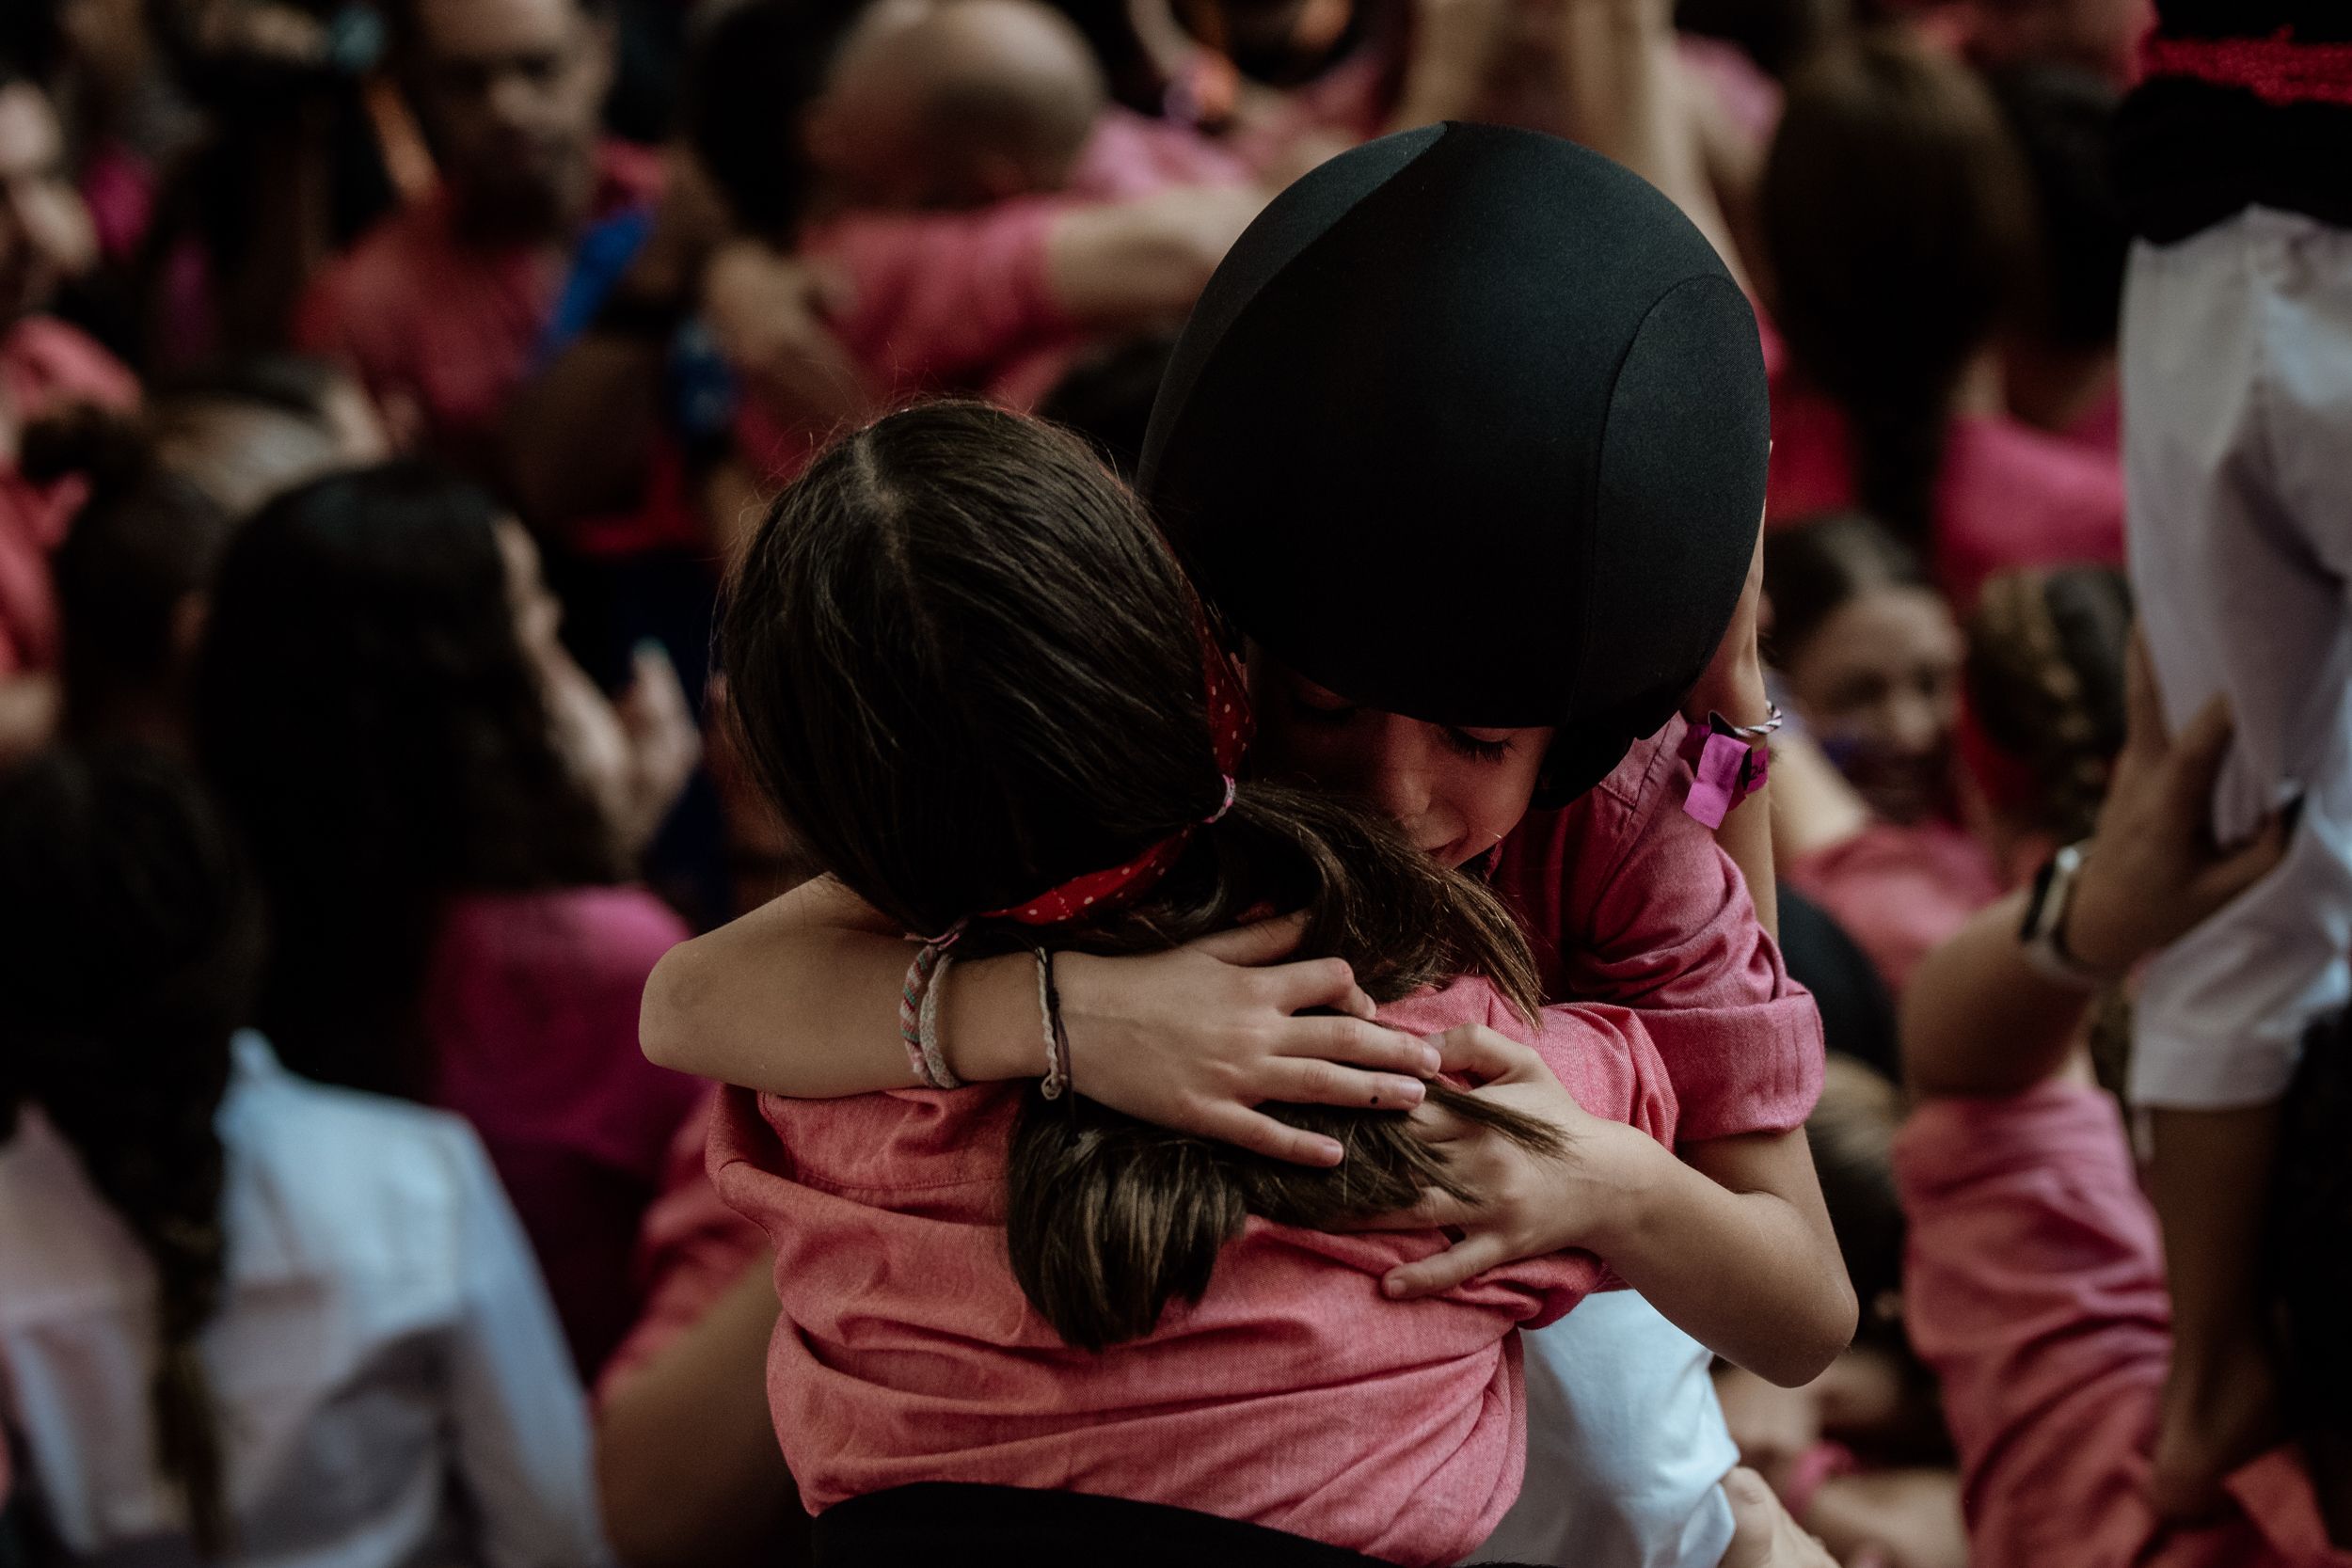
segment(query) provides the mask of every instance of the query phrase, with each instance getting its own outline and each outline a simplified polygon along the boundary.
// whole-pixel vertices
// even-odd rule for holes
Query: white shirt
[[[454,1116],[314,1085],[285,1072],[258,1035],[243,1034],[216,1124],[226,1148],[227,1286],[200,1343],[220,1418],[235,1562],[254,1568],[365,1568],[479,1563],[494,1568],[578,1568],[610,1560],[599,1534],[584,1400],[524,1236],[471,1130]],[[196,1564],[178,1494],[156,1471],[149,1400],[154,1352],[154,1270],[121,1221],[91,1186],[69,1144],[29,1109],[0,1158],[0,1415],[26,1462],[16,1484],[33,1492],[64,1546],[78,1560],[151,1565]]]

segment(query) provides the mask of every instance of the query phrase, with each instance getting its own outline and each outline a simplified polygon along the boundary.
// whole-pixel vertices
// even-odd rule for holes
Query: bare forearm
[[[1730,230],[1708,176],[1697,121],[1690,104],[1671,27],[1656,0],[1569,0],[1563,10],[1563,81],[1576,138],[1642,175],[1677,204],[1715,247],[1736,277],[1745,286]]]
[[[1605,1259],[1658,1310],[1717,1354],[1778,1385],[1796,1387],[1817,1376],[1850,1343],[1856,1321],[1855,1300],[1812,1178],[1802,1133],[1716,1140],[1690,1147],[1688,1164],[1654,1144],[1632,1168],[1638,1173],[1611,1231],[1595,1242]],[[1788,1165],[1792,1154],[1807,1162],[1795,1195],[1753,1183],[1756,1172]]]
[[[1226,252],[1265,201],[1268,193],[1252,187],[1175,188],[1140,200],[1074,210],[1059,218],[1046,238],[1048,287],[1063,311],[1079,324],[1104,330],[1136,325],[1187,310]]]
[[[897,1005],[914,947],[876,926],[859,902],[829,879],[819,879],[665,954],[647,982],[641,1021],[641,1044],[650,1060],[676,1070],[794,1098],[834,1098],[917,1085],[898,1026]],[[977,1081],[1042,1070],[1033,959],[1019,954],[955,964],[942,989],[940,1028],[955,1072]]]
[[[2019,936],[2029,895],[2021,891],[1980,911],[1954,937],[1919,964],[1901,1002],[1900,1027],[1906,1078],[1915,1095],[1978,1095],[2017,1092],[2041,1082],[2065,1064],[2091,1000],[2090,993],[2048,980],[2026,961]]]
[[[671,1568],[756,1561],[770,1555],[778,1535],[802,1517],[797,1493],[775,1439],[766,1398],[765,1356],[778,1309],[765,1252],[698,1323],[612,1392],[599,1416],[596,1433],[598,1479],[607,1537],[628,1568]]]
[[[1806,1266],[1820,1251],[1810,1227],[1790,1203],[1771,1193],[1730,1193],[1661,1149],[1635,1218],[1603,1256],[1619,1275],[1662,1314],[1716,1354],[1782,1386],[1798,1386],[1817,1376],[1851,1340],[1854,1319],[1852,1296],[1833,1247],[1822,1269]]]

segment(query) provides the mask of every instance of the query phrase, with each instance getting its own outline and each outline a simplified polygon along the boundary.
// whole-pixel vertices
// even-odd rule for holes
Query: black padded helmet
[[[1138,482],[1207,594],[1234,626],[1309,678],[1365,705],[1459,726],[1557,726],[1542,793],[1554,803],[1585,791],[1677,709],[1719,645],[1742,590],[1763,503],[1769,429],[1766,379],[1753,309],[1708,241],[1662,194],[1622,166],[1566,141],[1521,130],[1450,123],[1379,139],[1329,161],[1283,192],[1245,233],[1211,280],[1184,333],[1153,412]]]

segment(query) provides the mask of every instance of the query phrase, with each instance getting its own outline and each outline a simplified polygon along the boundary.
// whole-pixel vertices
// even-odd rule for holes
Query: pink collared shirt
[[[2170,1307],[2155,1216],[2139,1189],[2120,1115],[2110,1098],[2090,1085],[2051,1081],[2015,1097],[1932,1099],[1915,1112],[1896,1140],[1895,1169],[1909,1227],[1904,1288],[1906,1325],[1915,1349],[1941,1379],[1947,1418],[1960,1453],[1972,1559],[1978,1568],[2348,1568],[2352,1556],[2328,1545],[2308,1474],[2293,1448],[2272,1450],[2229,1478],[2230,1513],[2202,1528],[2169,1527],[2156,1518],[2147,1485],[2170,1344]]]
[[[1789,978],[1777,946],[1760,927],[1741,873],[1712,834],[1682,810],[1692,774],[1679,753],[1688,728],[1679,718],[1632,749],[1612,775],[1565,809],[1532,812],[1502,845],[1492,881],[1533,937],[1547,997],[1585,999],[1636,1009],[1673,1081],[1682,1142],[1800,1129],[1819,1098],[1824,1067],[1820,1016],[1810,993]]]
[[[431,446],[462,462],[486,462],[512,396],[523,381],[557,301],[571,261],[564,245],[478,245],[457,230],[448,195],[437,191],[380,222],[312,282],[296,310],[295,336],[303,348],[344,359],[398,425],[418,419]],[[598,184],[590,217],[600,218],[655,198],[661,185],[661,159],[646,150],[613,140],[599,149]]]
[[[1526,1446],[1518,1328],[1549,1323],[1603,1282],[1603,1267],[1587,1254],[1560,1254],[1501,1268],[1438,1298],[1396,1304],[1378,1293],[1382,1273],[1447,1244],[1437,1231],[1332,1236],[1253,1221],[1223,1252],[1202,1302],[1172,1305],[1152,1336],[1094,1355],[1069,1348],[1030,1307],[1009,1273],[1002,1225],[1005,1152],[1024,1085],[794,1101],[728,1090],[714,1132],[709,1163],[723,1197],[768,1230],[784,1314],[771,1350],[768,1386],[779,1440],[810,1510],[914,1481],[949,1481],[1095,1493],[1182,1506],[1277,1528],[1404,1563],[1454,1562],[1486,1538],[1518,1490]],[[1675,1094],[1639,1018],[1614,1007],[1551,1008],[1533,1034],[1481,982],[1466,981],[1384,1010],[1390,1025],[1422,1033],[1479,1022],[1533,1042],[1586,1110],[1672,1139]]]

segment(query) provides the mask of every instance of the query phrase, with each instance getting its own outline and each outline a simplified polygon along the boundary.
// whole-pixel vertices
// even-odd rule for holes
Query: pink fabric
[[[1602,1283],[1603,1268],[1587,1254],[1561,1254],[1496,1270],[1438,1299],[1393,1304],[1377,1292],[1385,1270],[1444,1246],[1438,1231],[1332,1236],[1253,1221],[1220,1255],[1215,1281],[1200,1305],[1173,1304],[1150,1338],[1094,1355],[1069,1349],[1027,1306],[1005,1261],[1002,1183],[1006,1144],[1025,1086],[994,1086],[795,1102],[727,1090],[711,1146],[712,1171],[726,1200],[763,1225],[774,1245],[784,1319],[771,1347],[768,1380],[778,1436],[812,1511],[898,1483],[946,1480],[1093,1493],[1193,1508],[1298,1533],[1404,1563],[1453,1562],[1485,1539],[1517,1493],[1526,1453],[1518,1328],[1551,1321]],[[1615,1008],[1552,1008],[1534,1036],[1482,982],[1462,982],[1385,1010],[1386,1022],[1421,1033],[1478,1022],[1534,1042],[1587,1110],[1672,1138],[1675,1094],[1637,1017]]]
[[[1892,992],[1899,996],[1919,961],[1959,930],[1974,913],[2007,892],[1990,856],[1974,838],[1947,824],[1931,821],[1907,827],[1877,821],[1851,839],[1791,860],[1780,869],[1788,882],[1827,911],[1867,955]]]
[[[94,149],[83,160],[80,182],[81,193],[93,220],[103,256],[113,265],[132,264],[151,225],[156,198],[157,175],[151,161],[121,142],[110,140]]]
[[[1053,221],[1077,203],[1069,196],[1024,197],[975,211],[946,213],[854,212],[816,227],[803,238],[803,252],[834,265],[849,282],[850,302],[830,325],[865,373],[868,388],[886,405],[941,390],[981,393],[1012,407],[1030,407],[1057,382],[1087,340],[1061,309],[1050,287],[1046,242]],[[784,483],[800,471],[831,432],[780,424],[755,398],[742,399],[736,424],[737,449],[771,483]]]
[[[1937,496],[1936,576],[1947,593],[1964,614],[1989,578],[2011,567],[2089,562],[2122,565],[2123,497],[2120,465],[2071,439],[2041,432],[2007,417],[1964,416],[1950,422]],[[1786,376],[1773,391],[1774,445],[1768,485],[1768,515],[1777,527],[1854,505],[1851,436],[1841,413],[1828,400],[1789,385]]]
[[[2065,438],[2106,459],[2120,462],[2122,450],[2122,414],[2120,383],[2120,378],[2110,384],[2082,413],[2074,421],[2060,433]]]
[[[1757,67],[1742,48],[1726,40],[1680,32],[1676,37],[1677,54],[1684,71],[1695,74],[1710,88],[1727,119],[1759,150],[1769,144],[1779,124],[1785,94],[1777,82]]]
[[[61,541],[86,492],[78,480],[37,486],[17,471],[12,456],[0,465],[0,676],[52,668],[56,657],[57,614],[48,558]],[[139,398],[136,379],[97,342],[61,322],[39,315],[19,322],[0,338],[0,402],[20,428],[72,404],[88,404],[118,410],[134,406]]]
[[[1249,178],[1240,159],[1187,128],[1113,107],[1101,117],[1065,191],[1023,197],[977,210],[947,213],[854,212],[817,227],[803,239],[805,253],[832,261],[847,277],[852,303],[831,325],[866,373],[869,388],[885,405],[943,389],[981,393],[1009,407],[1031,408],[1052,390],[1090,340],[1056,301],[1048,274],[1046,238],[1054,221],[1076,205],[1137,199],[1176,186],[1234,184]],[[754,399],[745,399],[735,428],[739,451],[771,483],[786,482],[803,467],[832,432],[781,425]]]
[[[1906,1323],[1915,1347],[1941,1379],[1947,1418],[1960,1454],[1973,1562],[1990,1568],[2341,1568],[2352,1556],[2328,1547],[2308,1476],[2292,1448],[2272,1451],[2230,1478],[2233,1512],[2214,1525],[2189,1530],[2161,1525],[2148,1501],[2147,1480],[2170,1340],[2169,1304],[2155,1218],[2140,1191],[2114,1101],[2090,1086],[2052,1082],[2013,1098],[1933,1100],[1919,1108],[1899,1136],[1893,1157],[1909,1225],[1905,1283]]]
[[[768,1242],[761,1228],[724,1204],[707,1171],[706,1152],[720,1093],[714,1085],[679,1128],[666,1157],[661,1195],[645,1212],[638,1240],[635,1271],[640,1309],[637,1321],[598,1373],[595,1392],[599,1404],[703,1319],[765,1251]]]
[[[1139,198],[1174,186],[1239,184],[1249,179],[1249,168],[1230,150],[1190,128],[1116,106],[1104,111],[1071,179],[1068,195],[1094,200],[1114,201]]]
[[[646,891],[628,887],[585,887],[523,894],[476,895],[458,899],[446,914],[428,969],[422,1005],[437,1073],[437,1103],[468,1117],[481,1135],[532,1243],[580,1365],[592,1371],[627,1332],[635,1315],[630,1268],[641,1219],[657,1194],[673,1139],[704,1093],[699,1082],[648,1064],[639,1048],[637,1024],[644,982],[658,958],[689,934],[675,913]]]
[[[510,397],[523,380],[559,296],[570,261],[564,245],[478,245],[457,232],[448,194],[437,192],[383,220],[314,280],[298,307],[294,334],[303,347],[349,361],[397,427],[420,419],[429,443],[463,463],[487,464]],[[591,217],[600,218],[657,198],[663,174],[658,153],[612,141],[601,150],[599,187]]]
[[[1800,1128],[1819,1097],[1824,1068],[1820,1017],[1810,993],[1788,978],[1776,945],[1762,930],[1740,871],[1708,831],[1681,810],[1692,775],[1679,754],[1688,727],[1677,718],[1656,736],[1640,743],[1603,783],[1564,810],[1533,812],[1502,846],[1492,882],[1532,933],[1547,996],[1581,998],[1637,1009],[1673,1081],[1682,1142]]]

